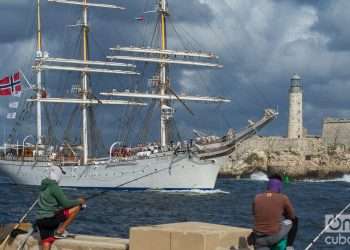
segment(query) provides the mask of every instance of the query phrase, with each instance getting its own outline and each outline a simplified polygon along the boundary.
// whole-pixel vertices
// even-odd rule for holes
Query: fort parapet
[[[322,138],[324,143],[328,145],[343,145],[349,148],[350,144],[350,119],[329,118],[325,118],[323,123],[322,134]]]

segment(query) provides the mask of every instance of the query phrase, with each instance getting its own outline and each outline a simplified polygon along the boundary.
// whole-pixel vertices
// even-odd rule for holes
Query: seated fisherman
[[[283,239],[287,239],[287,249],[293,249],[293,243],[296,235],[297,227],[297,219],[295,215],[293,207],[289,199],[286,195],[280,193],[282,186],[282,178],[278,175],[273,175],[269,180],[266,192],[256,195],[253,205],[253,212],[255,225],[252,236],[250,239],[254,245],[256,250],[269,250]]]
[[[85,204],[85,200],[83,198],[72,200],[67,199],[61,188],[59,187],[59,183],[62,176],[65,173],[62,168],[55,166],[51,166],[49,169],[49,177],[42,180],[40,190],[37,214],[37,219],[36,223],[39,229],[42,242],[42,249],[47,250],[51,249],[51,246],[55,239],[67,237],[65,230],[72,222],[76,217],[81,209],[81,205]]]

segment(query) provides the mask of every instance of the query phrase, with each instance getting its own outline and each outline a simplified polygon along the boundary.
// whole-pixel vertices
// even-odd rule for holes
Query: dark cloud
[[[30,37],[32,35],[29,31],[25,33],[25,28],[23,27],[28,27],[32,20],[33,14],[27,11],[31,9],[32,1],[21,2],[23,3],[12,4],[8,2],[2,3],[0,11],[0,43],[6,43],[15,41],[19,39],[24,39]]]
[[[348,28],[348,23],[350,23],[350,16],[348,15],[348,11],[350,7],[350,2],[345,0],[336,0],[338,1],[333,1],[328,4],[327,8],[320,9],[319,14],[319,21],[314,25],[314,30],[323,34],[329,39],[328,43],[329,49],[337,51],[348,51],[350,48],[349,39],[350,41],[350,32]]]
[[[225,96],[232,99],[232,103],[225,105],[207,105],[189,104],[196,114],[194,118],[180,105],[176,105],[177,126],[184,137],[189,137],[193,128],[220,134],[225,132],[231,126],[238,128],[245,126],[248,119],[258,119],[266,107],[278,107],[280,114],[279,118],[264,130],[263,134],[285,135],[287,131],[289,79],[294,72],[299,73],[303,79],[305,110],[304,124],[311,133],[320,134],[322,119],[326,116],[345,116],[350,114],[346,109],[349,105],[346,94],[349,89],[350,72],[346,69],[350,62],[347,51],[350,43],[350,34],[347,30],[349,3],[345,0],[326,1],[278,0],[257,1],[253,0],[228,1],[192,0],[168,0],[171,14],[168,26],[169,46],[178,49],[208,50],[217,53],[225,67],[220,70],[187,69],[178,66],[172,67],[171,74],[172,84],[178,93]],[[108,49],[118,44],[127,45],[150,46],[157,18],[152,14],[144,14],[144,12],[154,9],[157,1],[153,0],[117,2],[128,7],[126,11],[90,9],[91,57],[95,59],[102,59],[111,53]],[[0,73],[4,74],[20,67],[31,76],[31,65],[34,54],[35,15],[33,1],[5,0],[0,11],[0,49],[4,52],[0,60],[1,66]],[[45,49],[53,56],[79,57],[80,53],[79,47],[80,37],[77,27],[67,27],[80,22],[80,7],[72,6],[68,8],[58,4],[52,4],[42,1],[43,32]],[[143,122],[147,108],[140,111],[124,107],[108,107],[104,109],[98,108],[97,119],[103,122],[103,137],[107,143],[114,139],[121,129],[119,124],[133,116],[129,121],[136,128],[131,132],[136,136],[139,130],[136,125]],[[156,68],[148,65],[143,76],[134,78],[122,76],[115,78],[107,76],[93,76],[91,80],[95,91],[127,88],[132,90],[135,82],[139,82],[138,89],[145,89]],[[51,73],[45,77],[45,82],[52,96],[63,96],[78,80],[77,74],[62,75],[57,73]],[[152,138],[158,139],[159,111],[155,109],[151,121],[153,122],[149,130]],[[64,109],[50,106],[51,112],[56,112],[62,118]],[[145,15],[145,22],[137,22],[134,17]],[[154,36],[152,46],[159,46],[158,36]],[[65,126],[64,119],[58,129],[63,130]],[[143,66],[138,64],[138,70],[143,72]],[[117,3],[113,0],[106,0],[107,3]],[[8,100],[2,100],[3,108]],[[0,112],[5,113],[5,107]]]

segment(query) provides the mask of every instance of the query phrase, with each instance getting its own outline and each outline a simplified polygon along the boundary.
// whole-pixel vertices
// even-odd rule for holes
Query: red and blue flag
[[[8,96],[12,95],[17,94],[20,92],[21,92],[21,85],[20,74],[21,73],[17,72],[13,74],[14,75],[3,77],[5,78],[0,79],[0,96]]]

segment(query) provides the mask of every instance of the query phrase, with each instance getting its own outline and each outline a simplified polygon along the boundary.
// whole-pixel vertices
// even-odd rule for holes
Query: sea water
[[[82,211],[69,230],[74,233],[128,237],[128,229],[133,226],[190,221],[198,221],[244,227],[252,227],[251,205],[255,195],[265,190],[266,184],[266,177],[259,173],[246,180],[219,179],[215,190],[207,191],[198,190],[182,191],[161,191],[153,190],[132,192],[113,190],[88,202],[86,209]],[[339,213],[350,201],[350,190],[349,175],[344,178],[321,182],[315,180],[291,182],[285,185],[283,190],[290,198],[294,206],[300,222],[299,230],[295,245],[296,249],[304,249],[325,226],[325,215]],[[38,193],[38,187],[17,186],[9,183],[8,179],[0,176],[0,224],[14,222],[21,217],[36,198]],[[339,235],[335,233],[326,233],[318,240],[313,249],[350,249],[350,232],[341,233],[342,240],[339,244]],[[102,190],[97,189],[68,189],[63,190],[69,197],[88,196]],[[34,221],[35,211],[29,215],[29,220]],[[342,244],[345,238],[349,239],[349,243]],[[327,246],[326,241],[334,243]]]

